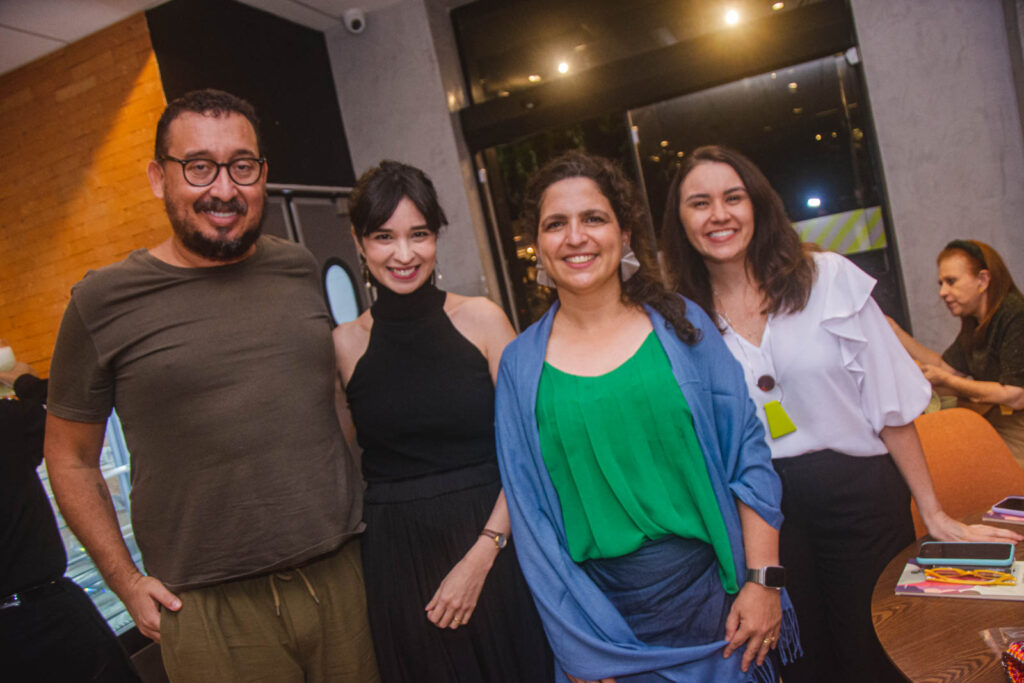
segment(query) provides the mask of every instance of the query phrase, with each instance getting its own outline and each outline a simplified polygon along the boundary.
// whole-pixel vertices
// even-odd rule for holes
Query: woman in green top
[[[779,484],[739,367],[704,313],[662,287],[649,245],[647,209],[635,187],[609,161],[572,151],[548,163],[530,180],[523,216],[533,234],[545,285],[554,286],[559,300],[546,315],[506,347],[495,396],[499,459],[519,558],[561,671],[572,680],[685,681],[775,680],[776,655],[795,656],[799,650],[788,597],[781,589],[782,569],[778,566]]]
[[[915,340],[891,320],[890,322],[907,351],[921,365],[922,371],[939,393],[958,395],[976,403],[988,404],[985,415],[1004,439],[1020,465],[1024,468],[1024,300],[1000,255],[988,244],[974,240],[953,240],[938,255],[939,293],[951,314],[961,319],[961,328],[957,337],[941,356]]]

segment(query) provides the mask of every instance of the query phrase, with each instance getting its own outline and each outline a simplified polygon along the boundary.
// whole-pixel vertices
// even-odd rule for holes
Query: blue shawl
[[[665,681],[741,681],[742,646],[727,660],[720,654],[727,641],[682,648],[650,646],[639,641],[616,608],[569,556],[560,505],[542,457],[535,408],[547,343],[558,302],[539,320],[508,345],[502,357],[496,389],[496,433],[499,463],[510,515],[517,556],[529,584],[560,669],[586,680],[651,672]],[[776,530],[781,524],[781,484],[771,464],[763,429],[747,390],[741,365],[734,359],[707,314],[687,300],[687,317],[703,333],[703,339],[692,347],[682,342],[659,313],[646,307],[656,333],[670,361],[672,371],[692,411],[696,434],[703,452],[715,496],[727,529],[740,585],[744,581],[746,566],[740,521],[734,500],[743,501]],[[786,661],[800,653],[790,598],[783,592],[784,621],[779,648]],[[756,676],[773,680],[776,675],[765,665]]]

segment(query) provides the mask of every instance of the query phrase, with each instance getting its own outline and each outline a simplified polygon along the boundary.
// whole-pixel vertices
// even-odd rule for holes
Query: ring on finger
[[[453,624],[457,626],[460,624],[461,624],[461,620],[457,617],[454,617],[452,621],[453,621]]]
[[[762,641],[762,645],[766,646],[771,644],[774,640],[771,636],[767,637]]]

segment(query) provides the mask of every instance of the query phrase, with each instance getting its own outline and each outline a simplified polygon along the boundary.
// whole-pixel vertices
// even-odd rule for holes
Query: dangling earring
[[[541,260],[538,255],[536,266],[535,280],[537,284],[552,289],[556,289],[556,283],[545,269]]]
[[[357,252],[358,254],[361,265],[362,275],[368,298],[370,299],[371,303],[375,302],[377,298],[377,293],[375,285],[374,287],[372,276],[368,268],[365,258],[361,252]]]
[[[620,260],[620,274],[622,283],[628,281],[640,268],[640,264],[633,250],[627,244]]]
[[[439,266],[439,258],[435,253],[435,262],[434,267],[431,274],[431,284],[436,286],[443,280],[443,276],[440,271]]]

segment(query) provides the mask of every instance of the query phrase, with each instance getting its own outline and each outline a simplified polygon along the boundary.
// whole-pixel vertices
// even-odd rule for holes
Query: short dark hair
[[[698,148],[684,158],[670,186],[665,208],[661,238],[666,262],[675,287],[684,295],[692,299],[712,316],[715,311],[708,270],[702,256],[688,241],[680,216],[681,183],[699,164],[712,162],[725,163],[734,169],[742,181],[754,208],[754,231],[746,253],[748,263],[767,300],[766,314],[798,312],[806,306],[814,280],[815,268],[811,252],[814,248],[805,248],[787,215],[782,201],[760,169],[744,155],[727,147],[711,145]]]
[[[402,198],[408,198],[425,218],[427,229],[436,234],[449,222],[439,203],[435,188],[431,180],[422,170],[407,164],[391,160],[382,160],[379,164],[365,172],[358,180],[348,201],[351,222],[359,239],[377,230],[389,220]]]
[[[686,303],[682,298],[668,291],[662,281],[649,239],[650,219],[646,202],[636,186],[616,164],[602,157],[572,150],[550,161],[530,177],[526,190],[521,219],[535,243],[539,232],[540,209],[546,189],[559,181],[571,178],[586,178],[593,181],[610,204],[621,230],[630,233],[630,245],[640,264],[639,270],[622,285],[622,299],[635,306],[649,305],[665,318],[680,339],[688,344],[696,344],[702,335],[686,317]]]
[[[203,89],[189,92],[171,101],[164,110],[157,124],[155,146],[155,159],[159,160],[167,154],[168,148],[167,136],[170,125],[180,114],[188,112],[217,117],[231,113],[236,113],[245,117],[253,127],[257,140],[257,151],[261,154],[262,146],[259,128],[259,120],[253,107],[249,102],[224,91],[213,89]]]

